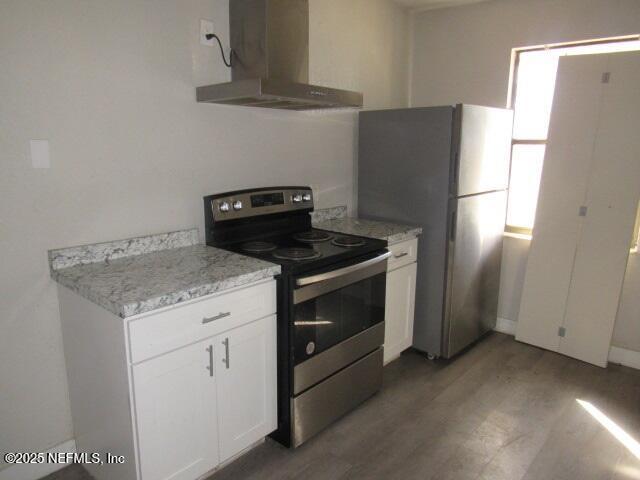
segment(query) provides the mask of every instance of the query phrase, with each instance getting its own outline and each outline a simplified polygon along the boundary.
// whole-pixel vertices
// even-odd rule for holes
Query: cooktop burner
[[[362,246],[366,244],[365,240],[361,239],[362,238],[354,237],[341,236],[332,240],[332,243],[337,246],[353,248],[354,247],[358,247]]]
[[[274,257],[279,259],[300,261],[313,259],[321,257],[323,255],[321,253],[310,248],[304,248],[292,247],[290,248],[284,248],[276,250],[273,254]]]
[[[251,241],[253,242],[248,242],[241,245],[241,249],[249,253],[261,253],[273,251],[277,248],[276,245],[270,242],[262,241]]]
[[[297,233],[292,237],[296,240],[307,243],[318,243],[327,241],[331,239],[332,235],[326,232],[315,230],[310,231]]]

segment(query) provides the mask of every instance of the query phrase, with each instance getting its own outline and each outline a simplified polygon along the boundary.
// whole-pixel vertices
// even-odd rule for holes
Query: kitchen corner
[[[384,240],[390,245],[413,239],[422,234],[422,228],[417,226],[413,226],[387,221],[353,217],[347,217],[347,206],[340,206],[320,210],[313,212],[312,217],[313,224],[315,228],[326,230],[334,232]]]

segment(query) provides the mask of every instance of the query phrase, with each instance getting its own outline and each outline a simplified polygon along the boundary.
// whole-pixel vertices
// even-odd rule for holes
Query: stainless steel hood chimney
[[[362,93],[309,85],[309,9],[308,0],[229,0],[230,38],[233,54],[231,82],[200,87],[196,89],[197,101],[202,102],[294,110],[307,110],[341,108],[358,108],[363,106]]]

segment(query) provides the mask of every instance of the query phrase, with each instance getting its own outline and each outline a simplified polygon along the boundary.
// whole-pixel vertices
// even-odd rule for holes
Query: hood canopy
[[[296,110],[307,110],[341,108],[360,108],[363,104],[363,97],[361,93],[312,85],[309,84],[309,9],[308,0],[229,0],[230,35],[233,54],[231,82],[198,87],[196,91],[198,102]]]

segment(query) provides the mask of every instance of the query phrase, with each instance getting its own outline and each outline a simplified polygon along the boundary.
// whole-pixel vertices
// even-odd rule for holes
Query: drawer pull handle
[[[398,259],[406,256],[410,254],[407,252],[403,252],[403,253],[395,255],[394,254],[394,258]]]
[[[209,370],[210,377],[213,377],[214,375],[213,371],[214,367],[213,362],[213,346],[211,345],[206,349],[209,354],[209,365],[206,367],[208,371]]]
[[[217,315],[212,317],[207,317],[203,318],[202,323],[202,324],[206,324],[211,322],[217,320],[227,317],[231,315],[231,312],[222,312]]]
[[[226,369],[230,369],[230,363],[229,344],[229,338],[224,338],[226,339],[222,342],[225,347],[225,358],[221,361],[226,365]]]

